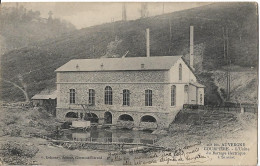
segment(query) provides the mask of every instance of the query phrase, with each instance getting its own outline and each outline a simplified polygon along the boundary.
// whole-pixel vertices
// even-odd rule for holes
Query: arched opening
[[[78,113],[74,112],[69,112],[64,116],[67,118],[78,118]]]
[[[141,122],[156,122],[156,120],[153,116],[147,115],[146,115],[141,118]]]
[[[153,130],[157,129],[158,125],[157,126],[157,121],[154,117],[149,115],[144,115],[146,116],[141,117],[139,127],[143,128],[143,130]]]
[[[119,116],[119,120],[126,121],[133,121],[133,119],[130,115],[124,114]]]
[[[104,115],[104,123],[107,124],[112,124],[112,114],[109,112],[105,112]]]
[[[97,115],[93,113],[86,113],[84,119],[85,120],[90,121],[92,123],[98,123],[99,119]]]

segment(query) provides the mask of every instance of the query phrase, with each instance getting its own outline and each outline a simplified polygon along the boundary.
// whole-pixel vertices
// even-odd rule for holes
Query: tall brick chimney
[[[190,66],[194,71],[194,27],[192,26],[190,26]]]
[[[149,28],[147,28],[146,31],[146,56],[149,57],[150,57],[150,39]]]

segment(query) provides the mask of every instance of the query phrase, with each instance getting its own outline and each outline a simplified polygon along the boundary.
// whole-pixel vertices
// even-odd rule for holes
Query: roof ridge
[[[173,56],[152,56],[148,57],[144,56],[140,57],[126,57],[122,58],[124,57],[116,58],[112,58],[114,57],[108,58],[92,58],[78,59],[72,59],[69,61],[80,60],[96,60],[107,59],[105,60],[110,59],[108,60],[115,59],[124,59],[139,58],[156,58],[171,57],[181,57],[184,55],[175,55]]]
[[[151,57],[137,57],[115,58],[110,58],[88,59],[73,59],[68,62],[59,68],[54,71],[61,71],[114,71],[135,70],[168,70],[183,56],[153,56]]]

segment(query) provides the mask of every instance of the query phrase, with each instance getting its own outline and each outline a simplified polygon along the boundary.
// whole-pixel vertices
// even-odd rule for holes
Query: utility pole
[[[169,18],[169,29],[170,35],[170,39],[169,52],[171,52],[172,36],[172,31],[171,18]]]
[[[111,23],[113,24],[112,27],[112,32],[115,37],[115,25],[114,18],[111,18]]]
[[[226,41],[225,32],[225,28],[223,26],[222,31],[223,29],[223,35],[224,47],[223,46],[224,52],[224,60],[226,60]]]
[[[164,4],[163,2],[162,14],[164,14]]]
[[[230,99],[230,68],[231,62],[230,60],[228,46],[229,48],[229,42],[228,29],[226,29],[226,57],[227,73],[227,101],[231,100]]]
[[[126,7],[125,3],[123,3],[122,8],[122,21],[126,21],[127,19],[126,11]]]
[[[147,3],[141,3],[141,8],[140,12],[141,14],[141,18],[145,18],[148,17],[148,7]]]

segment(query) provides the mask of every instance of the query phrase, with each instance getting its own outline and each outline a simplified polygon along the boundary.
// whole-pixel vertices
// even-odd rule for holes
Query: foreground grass
[[[16,165],[27,164],[33,164],[33,161],[30,159],[39,151],[38,146],[27,140],[31,140],[32,136],[47,136],[55,131],[56,127],[60,124],[56,121],[54,117],[42,109],[36,109],[30,108],[32,109],[10,108],[1,108],[0,127],[0,132],[1,150],[0,156],[1,162],[8,164]]]

